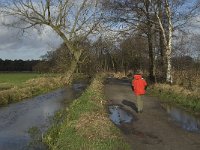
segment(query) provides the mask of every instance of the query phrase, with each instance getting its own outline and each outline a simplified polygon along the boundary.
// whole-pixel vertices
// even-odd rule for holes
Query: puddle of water
[[[109,116],[113,123],[117,125],[120,125],[124,123],[131,123],[133,120],[133,116],[129,113],[125,111],[118,106],[112,105],[113,106],[109,106],[110,116]]]
[[[65,106],[63,102],[66,101],[71,101],[77,97],[84,88],[85,86],[86,85],[76,84],[71,87],[72,88],[59,89],[55,91],[45,94],[36,97],[28,100],[13,104],[11,104],[5,107],[1,107],[0,110],[0,150],[16,150],[29,149],[24,147],[29,143],[31,139],[29,133],[28,135],[28,130],[33,127],[37,127],[39,129],[43,132],[47,130],[47,129],[50,125],[50,122],[49,117],[53,116],[55,112],[64,107]]]
[[[165,109],[172,119],[180,124],[182,128],[188,131],[196,132],[200,133],[200,118],[198,118],[194,116],[193,115],[188,113],[183,110],[182,110],[179,108],[174,107],[166,104],[162,104],[162,105]]]
[[[131,80],[127,79],[120,79],[109,77],[108,77],[105,82],[106,84],[110,83],[108,84],[116,84],[116,83],[121,85],[130,86],[131,86]]]
[[[72,87],[75,91],[79,91],[80,92],[84,90],[86,86],[86,84],[78,83],[74,84],[73,83]]]

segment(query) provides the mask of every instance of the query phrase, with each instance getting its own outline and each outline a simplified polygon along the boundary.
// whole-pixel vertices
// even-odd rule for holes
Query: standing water
[[[120,108],[120,106],[114,105],[110,106],[109,105],[110,117],[110,118],[114,124],[119,125],[123,124],[124,123],[131,123],[129,122],[133,121],[133,116],[129,113]]]
[[[162,104],[163,108],[165,108],[165,109],[172,119],[178,123],[179,123],[182,128],[189,131],[196,132],[200,133],[200,118],[198,118],[178,108],[174,107],[170,105],[164,104]]]
[[[55,112],[64,107],[63,102],[72,100],[77,97],[78,94],[86,87],[80,84],[74,84],[71,88],[61,89],[59,89],[55,91],[21,102],[4,107],[0,107],[0,150],[19,150],[26,149],[27,144],[31,141],[30,135],[28,134],[28,130],[33,127],[36,127],[42,131],[45,131],[49,126],[49,118],[51,115],[52,117]]]

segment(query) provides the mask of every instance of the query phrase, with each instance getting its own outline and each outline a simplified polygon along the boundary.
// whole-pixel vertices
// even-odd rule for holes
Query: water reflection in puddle
[[[129,113],[125,111],[118,106],[109,106],[110,116],[109,116],[113,123],[115,123],[117,125],[121,125],[123,123],[131,123],[129,122],[133,121],[133,116]]]
[[[200,133],[200,118],[197,118],[190,114],[184,111],[179,108],[174,107],[166,104],[162,104],[162,105],[170,116],[172,117],[172,119],[179,123],[183,129],[190,131],[196,132]]]

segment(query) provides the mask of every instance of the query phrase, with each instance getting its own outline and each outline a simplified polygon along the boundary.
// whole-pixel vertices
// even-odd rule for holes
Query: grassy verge
[[[60,80],[60,75],[58,74],[47,74],[29,73],[0,73],[0,106],[5,105],[23,100],[23,99],[30,98],[37,95],[44,93],[62,86],[63,84]]]
[[[47,132],[43,140],[48,145],[49,149],[58,150],[117,150],[115,149],[125,150],[130,149],[129,145],[124,141],[122,137],[119,129],[115,127],[113,123],[109,120],[106,108],[106,103],[105,99],[103,95],[103,85],[102,83],[103,79],[103,75],[98,75],[92,82],[88,89],[83,93],[81,97],[75,100],[68,108],[64,110],[59,112],[55,115],[54,124]]]
[[[9,104],[11,103],[18,102],[27,98],[30,98],[40,94],[42,94],[60,87],[63,87],[65,84],[63,80],[62,80],[65,75],[63,74],[47,74],[27,73],[0,73],[0,106]],[[82,74],[74,74],[72,81],[82,80],[86,80],[88,78],[86,75]]]
[[[190,111],[191,112],[199,114],[200,112],[200,94],[196,92],[191,91],[177,85],[160,84],[156,84],[152,86],[151,85],[148,89],[148,94],[156,96],[158,96],[165,102],[172,103],[180,106],[186,110]]]
[[[4,105],[20,101],[24,99],[32,97],[49,91],[57,88],[61,86],[62,84],[59,77],[39,77],[37,78],[36,78],[28,80],[20,85],[13,86],[10,88],[5,90],[1,90],[0,93],[0,105]]]

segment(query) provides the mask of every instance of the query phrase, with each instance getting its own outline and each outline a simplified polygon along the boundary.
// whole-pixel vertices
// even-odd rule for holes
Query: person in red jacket
[[[134,79],[132,81],[132,88],[136,97],[137,108],[137,112],[142,113],[143,109],[143,102],[141,97],[145,94],[145,90],[147,85],[147,82],[143,79],[141,74],[137,74],[133,76]]]

